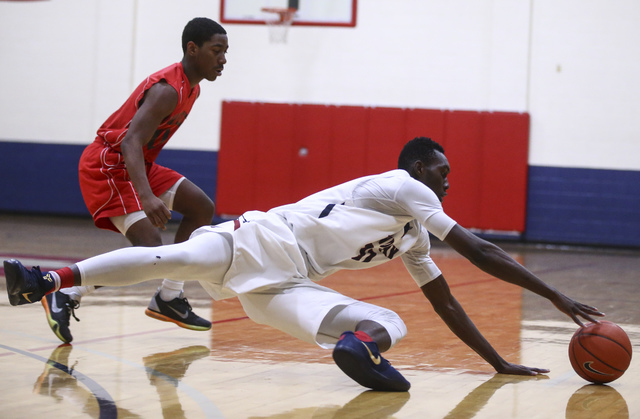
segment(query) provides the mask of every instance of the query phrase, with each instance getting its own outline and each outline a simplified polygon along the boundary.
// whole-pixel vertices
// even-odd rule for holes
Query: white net
[[[287,9],[265,8],[261,11],[275,15],[265,20],[269,33],[269,39],[271,43],[283,44],[287,42],[287,35],[290,27],[291,27],[295,14],[296,9]]]

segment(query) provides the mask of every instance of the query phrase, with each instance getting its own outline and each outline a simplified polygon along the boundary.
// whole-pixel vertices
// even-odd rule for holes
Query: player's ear
[[[414,163],[414,169],[416,173],[420,175],[424,173],[425,167],[424,163],[422,161],[418,160]]]
[[[410,166],[409,175],[415,179],[418,179],[422,174],[424,170],[424,165],[421,161],[417,160]]]
[[[186,54],[189,55],[193,56],[197,53],[198,49],[198,46],[193,41],[189,41],[187,44],[186,50]]]

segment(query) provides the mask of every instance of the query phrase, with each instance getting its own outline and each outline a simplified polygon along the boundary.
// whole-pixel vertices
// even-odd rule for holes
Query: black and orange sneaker
[[[194,313],[188,301],[181,292],[179,296],[168,302],[161,299],[160,294],[160,290],[158,290],[152,299],[144,314],[158,320],[175,323],[177,325],[184,328],[197,331],[205,331],[211,329],[211,322],[208,321]]]
[[[352,332],[349,331],[342,334],[333,351],[333,359],[340,369],[348,376],[361,385],[368,388],[379,391],[408,391],[410,387],[410,383],[385,359],[380,354],[377,344],[373,341],[364,341],[360,339]]]
[[[79,302],[73,299],[68,295],[58,291],[47,295],[41,301],[46,313],[48,324],[55,335],[63,342],[67,343],[71,342],[73,338],[69,329],[70,323],[70,317],[73,316],[76,321],[79,321],[75,314],[75,309],[79,308]]]
[[[28,269],[21,264],[18,260],[12,259],[5,260],[3,264],[5,273],[8,295],[10,304],[14,306],[33,303],[41,300],[47,292],[55,287],[55,283],[49,272],[43,274],[39,267],[32,267],[32,269]]]

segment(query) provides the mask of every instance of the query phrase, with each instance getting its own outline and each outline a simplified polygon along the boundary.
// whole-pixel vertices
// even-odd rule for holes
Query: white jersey
[[[318,280],[340,269],[362,269],[378,265],[400,256],[420,287],[440,275],[440,271],[429,256],[430,244],[428,231],[440,239],[444,239],[455,223],[444,211],[435,193],[422,183],[414,179],[405,170],[393,170],[382,174],[359,178],[314,194],[296,203],[274,208],[269,213],[277,214],[284,218],[291,228],[308,266],[308,276],[313,280]]]
[[[435,193],[425,185],[414,179],[404,170],[394,170],[381,174],[359,178],[314,194],[296,203],[274,208],[267,212],[251,211],[244,214],[237,220],[216,226],[203,227],[195,231],[192,236],[208,232],[228,233],[233,239],[233,261],[222,282],[201,282],[215,300],[272,288],[284,288],[295,282],[302,283],[309,279],[317,281],[341,269],[362,269],[372,267],[400,257],[417,284],[422,286],[442,274],[429,255],[430,247],[429,232],[443,240],[456,222],[445,214]]]

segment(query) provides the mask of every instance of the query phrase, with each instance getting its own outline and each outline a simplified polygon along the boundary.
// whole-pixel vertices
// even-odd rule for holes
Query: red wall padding
[[[314,192],[360,176],[396,169],[397,157],[405,142],[417,136],[430,137],[442,144],[452,168],[449,179],[451,187],[444,203],[445,211],[465,227],[501,231],[524,231],[526,203],[529,115],[525,113],[454,111],[439,110],[235,102],[223,102],[217,195],[217,213],[223,215],[238,215],[248,210],[267,210],[275,206],[294,202]]]

